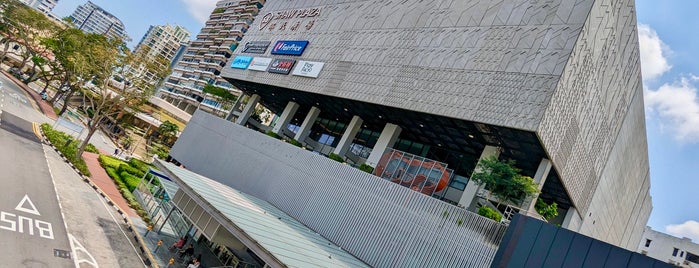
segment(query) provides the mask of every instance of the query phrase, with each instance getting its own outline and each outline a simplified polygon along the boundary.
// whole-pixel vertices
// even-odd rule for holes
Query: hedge
[[[133,167],[130,165],[126,163],[122,163],[117,169],[118,174],[123,174],[121,173],[126,172],[132,175],[140,178],[144,176],[145,174],[146,173],[137,168]]]
[[[131,192],[135,190],[138,185],[141,181],[142,177],[137,177],[125,171],[122,172],[118,174],[120,175],[122,180],[128,189]]]
[[[487,207],[484,206],[479,208],[478,213],[480,215],[491,219],[495,221],[500,222],[502,218],[502,215],[489,207]]]
[[[40,125],[42,131],[49,141],[54,146],[69,160],[82,174],[89,177],[91,174],[83,158],[81,157],[77,157],[78,147],[79,142],[73,141],[73,137],[60,131],[55,131],[48,123],[44,123]]]

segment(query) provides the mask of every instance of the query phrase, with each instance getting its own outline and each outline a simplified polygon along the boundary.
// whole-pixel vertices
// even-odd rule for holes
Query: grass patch
[[[49,124],[45,123],[41,125],[41,129],[44,134],[51,143],[85,176],[89,176],[91,175],[83,158],[81,157],[77,157],[78,147],[80,141],[76,141],[69,135],[60,131],[55,131]]]

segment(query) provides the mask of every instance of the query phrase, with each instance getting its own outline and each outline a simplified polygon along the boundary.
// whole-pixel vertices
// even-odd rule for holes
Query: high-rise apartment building
[[[52,15],[52,11],[54,7],[55,7],[59,0],[21,0],[19,1],[43,13],[48,15]]]
[[[641,240],[638,246],[637,252],[655,259],[669,263],[678,267],[684,267],[695,268],[699,267],[699,244],[693,243],[691,239],[686,237],[680,238],[654,230],[649,227],[646,227]]]
[[[69,17],[76,28],[88,33],[102,34],[112,38],[120,38],[125,41],[129,41],[130,39],[127,34],[124,25],[120,19],[93,3],[89,1],[87,3],[78,6],[74,12]]]
[[[177,56],[183,43],[189,42],[190,34],[185,28],[178,25],[171,25],[166,25],[149,26],[150,28],[137,45],[134,50],[135,53],[141,53],[151,58],[160,57],[165,65],[164,68],[169,68],[176,59]],[[147,79],[154,79],[153,74],[148,72],[146,73]],[[144,71],[143,68],[138,68],[133,70],[135,70],[139,72]],[[160,81],[152,81],[156,83]]]
[[[240,93],[228,82],[220,77],[221,70],[225,67],[227,61],[259,11],[265,2],[264,0],[223,0],[218,2],[209,19],[194,40],[190,43],[178,64],[173,68],[173,72],[166,80],[159,94],[161,98],[175,105],[180,109],[192,114],[198,108],[223,116],[228,112],[231,104],[223,102],[214,95],[205,94],[202,90],[208,83],[230,91],[236,95]]]
[[[502,237],[502,226],[466,211],[499,202],[470,179],[478,162],[487,156],[515,160],[523,175],[532,177],[542,190],[537,199],[558,204],[559,217],[549,221],[576,232],[629,250],[636,250],[652,208],[638,41],[634,1],[557,0],[545,1],[417,1],[350,0],[346,1],[269,1],[242,39],[221,76],[250,97],[242,110],[232,109],[235,123],[201,112],[195,113],[170,153],[173,158],[187,168],[185,172],[165,165],[172,177],[182,177],[181,208],[198,229],[225,228],[234,234],[237,230],[220,213],[232,219],[246,216],[228,209],[219,199],[233,199],[218,182],[266,201],[372,267],[484,267]],[[279,116],[274,127],[265,128],[250,118],[256,104],[262,104]],[[534,213],[534,200],[525,200],[507,207],[496,206],[503,213]],[[211,225],[197,208],[215,214],[218,225]],[[286,144],[252,129],[271,132],[290,141]],[[373,175],[348,166],[363,164],[374,167]],[[341,157],[348,165],[338,163],[320,155]],[[257,247],[243,235],[237,236],[247,247]],[[252,207],[244,211],[265,215],[264,210]],[[269,220],[277,224],[287,223],[284,216]],[[216,185],[188,171],[216,180]],[[217,240],[213,230],[206,237]]]

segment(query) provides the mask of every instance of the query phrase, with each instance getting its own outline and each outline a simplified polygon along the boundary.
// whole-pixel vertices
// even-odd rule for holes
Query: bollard
[[[157,253],[158,249],[162,246],[163,242],[162,238],[161,240],[158,241],[157,244],[156,248],[154,252],[155,253]]]
[[[153,226],[152,225],[148,225],[147,230],[147,231],[144,235],[144,237],[148,237],[146,236],[150,233],[149,232],[153,230]]]

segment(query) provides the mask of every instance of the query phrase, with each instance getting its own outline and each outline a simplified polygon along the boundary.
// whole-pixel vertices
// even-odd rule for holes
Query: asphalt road
[[[0,81],[3,85],[0,89],[0,182],[4,190],[0,197],[0,267],[28,267],[32,268],[57,267],[145,267],[125,231],[126,227],[115,209],[106,205],[105,201],[87,184],[83,182],[81,177],[48,145],[42,145],[32,130],[32,122],[53,124],[55,122],[39,112],[23,90],[0,74]]]
[[[32,134],[32,123],[6,112],[1,112],[0,117],[0,181],[2,181],[3,193],[0,197],[0,241],[4,241],[4,245],[0,251],[0,267],[74,267],[74,263],[70,256],[71,248],[63,218],[44,153],[43,148],[37,137]]]

